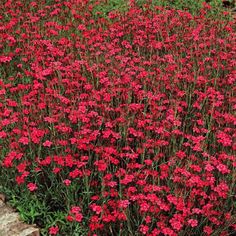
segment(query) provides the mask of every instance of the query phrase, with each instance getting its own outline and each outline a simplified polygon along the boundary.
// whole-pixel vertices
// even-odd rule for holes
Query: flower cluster
[[[12,173],[19,188],[28,189],[36,195],[43,191],[51,191],[55,186],[55,197],[61,185],[60,203],[68,210],[68,205],[72,207],[66,218],[67,223],[78,224],[87,229],[89,235],[126,235],[126,231],[136,235],[177,235],[186,234],[227,235],[236,228],[235,188],[236,164],[236,87],[235,58],[236,51],[234,22],[207,18],[205,7],[197,17],[185,11],[165,9],[160,7],[153,9],[147,4],[145,8],[140,8],[133,3],[126,14],[111,12],[105,17],[93,17],[93,8],[97,4],[82,0],[56,1],[18,1],[5,1],[0,10],[8,13],[0,16],[0,48],[2,53],[0,60],[0,132],[1,168],[7,172]],[[49,233],[56,234],[60,229],[56,226],[52,226]]]

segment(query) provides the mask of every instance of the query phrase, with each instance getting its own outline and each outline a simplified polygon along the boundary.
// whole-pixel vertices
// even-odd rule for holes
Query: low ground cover
[[[140,5],[131,0],[126,11],[105,11],[97,12],[100,2],[75,0],[65,1],[6,1],[0,8],[1,16],[0,31],[1,49],[0,64],[0,181],[1,191],[5,193],[27,223],[36,223],[41,229],[42,235],[150,235],[232,235],[236,230],[235,180],[236,172],[236,120],[235,21],[225,12],[211,18],[214,8],[205,2],[197,14],[147,3]]]

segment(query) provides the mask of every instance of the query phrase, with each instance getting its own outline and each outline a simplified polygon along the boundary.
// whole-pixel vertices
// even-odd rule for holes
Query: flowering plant
[[[14,2],[5,0],[0,10],[7,13],[1,16],[0,31],[1,52],[0,61],[0,147],[1,173],[0,184],[6,192],[16,193],[20,196],[31,196],[46,204],[46,220],[42,221],[42,211],[31,220],[52,235],[64,232],[74,232],[78,235],[212,235],[228,235],[236,230],[235,186],[236,166],[236,115],[235,26],[234,21],[228,19],[208,18],[209,4],[204,4],[199,14],[195,16],[185,11],[148,6],[141,8],[132,0],[126,15],[113,10],[105,17],[93,17],[93,12],[97,3],[83,0],[33,2],[20,0]]]

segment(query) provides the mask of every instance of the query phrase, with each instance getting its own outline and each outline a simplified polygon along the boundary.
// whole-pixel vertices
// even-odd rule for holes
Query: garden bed
[[[17,210],[21,219],[29,224],[36,224],[40,229],[41,235],[89,236],[168,235],[172,236],[199,235],[224,236],[234,234],[236,229],[235,181],[236,171],[236,77],[235,64],[236,46],[235,21],[231,14],[218,7],[220,1],[213,1],[209,4],[199,1],[172,1],[176,8],[171,5],[165,6],[167,0],[156,6],[153,1],[122,1],[50,0],[40,1],[18,0],[4,2],[0,7],[0,156],[0,191],[7,196],[9,204]],[[8,216],[2,216],[2,220],[18,219],[16,214],[3,205],[2,212],[10,210]]]

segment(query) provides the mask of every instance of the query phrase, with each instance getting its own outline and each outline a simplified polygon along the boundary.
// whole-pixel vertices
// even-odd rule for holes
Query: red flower
[[[102,211],[102,207],[95,204],[93,204],[92,203],[91,208],[95,213],[96,211],[96,214],[100,214]]]
[[[169,219],[171,220],[169,221],[173,229],[178,230],[176,231],[180,231],[182,229],[183,225],[183,216],[182,216],[179,214],[175,214],[173,218]]]
[[[162,229],[162,233],[167,236],[177,236],[177,234],[171,229],[166,227]]]
[[[98,171],[103,172],[107,169],[107,164],[102,160],[98,160],[100,161],[97,161],[93,164],[96,165],[98,167]]]
[[[188,222],[191,227],[196,227],[198,224],[198,220],[194,219],[189,219]]]
[[[19,185],[24,183],[25,181],[25,177],[21,175],[22,176],[17,176],[16,179],[16,183]]]
[[[75,221],[77,222],[81,222],[83,218],[83,215],[81,213],[77,213],[75,216]]]
[[[67,186],[69,186],[71,184],[71,180],[67,179],[63,180],[63,183]]]
[[[53,226],[49,228],[49,234],[52,235],[57,235],[57,234],[59,231],[59,227],[57,226]]]
[[[22,137],[18,140],[19,142],[20,143],[21,143],[25,145],[29,144],[29,139],[26,137]]]
[[[226,165],[222,164],[218,164],[216,167],[222,174],[226,174],[230,173],[230,171]]]
[[[28,183],[30,184],[27,184],[28,189],[32,192],[36,190],[37,190],[37,188],[36,184],[32,183]]]
[[[12,57],[6,56],[0,56],[0,62],[4,63],[9,62],[12,60]]]
[[[208,226],[206,226],[203,228],[203,232],[207,234],[207,235],[211,235],[212,231],[213,233],[212,227]]]
[[[223,198],[227,198],[227,196],[229,189],[228,185],[224,182],[219,182],[221,183],[217,185],[214,189],[214,191],[218,193],[219,196]]]
[[[139,231],[144,235],[146,235],[149,229],[150,228],[146,225],[140,225]]]
[[[44,147],[50,147],[52,144],[52,142],[48,140],[46,140],[43,144]]]
[[[70,215],[69,214],[66,218],[66,220],[70,222],[74,221],[74,217]]]
[[[0,138],[2,138],[2,139],[7,137],[7,133],[4,131],[0,131]]]
[[[19,173],[23,173],[25,170],[27,166],[28,165],[24,162],[25,163],[20,163],[17,167],[17,169]]]
[[[185,152],[180,150],[181,151],[176,152],[176,156],[181,159],[184,159],[186,157],[186,153]]]
[[[57,167],[56,166],[53,170],[53,173],[57,174],[58,173],[62,170],[61,169]]]

